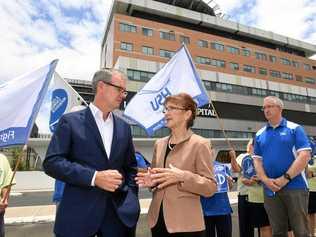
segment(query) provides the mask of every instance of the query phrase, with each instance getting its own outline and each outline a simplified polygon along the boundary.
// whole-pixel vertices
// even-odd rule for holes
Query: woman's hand
[[[137,176],[135,178],[137,185],[142,188],[150,188],[155,186],[157,184],[155,183],[154,183],[151,177],[152,172],[152,168],[151,170],[150,166],[146,172],[137,172]]]
[[[0,213],[3,213],[7,207],[8,206],[8,202],[7,198],[1,198],[0,203]]]
[[[169,167],[171,168],[155,168],[152,170],[151,179],[152,179],[154,183],[158,184],[158,187],[156,188],[160,189],[164,188],[170,185],[176,184],[184,181],[184,171],[175,167],[174,166],[170,164]]]
[[[242,178],[241,180],[243,184],[247,186],[251,186],[258,182],[258,178],[256,177],[251,177],[250,179],[242,177]]]
[[[231,190],[233,186],[234,181],[232,177],[228,175],[227,177],[226,175],[226,177],[228,184],[229,190]]]

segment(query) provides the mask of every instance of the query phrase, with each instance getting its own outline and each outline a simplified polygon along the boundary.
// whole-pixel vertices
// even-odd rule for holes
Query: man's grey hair
[[[282,109],[284,108],[284,104],[282,100],[275,96],[268,96],[264,98],[264,100],[269,99],[267,100],[272,100],[274,104],[278,106]]]
[[[96,72],[95,73],[92,80],[92,87],[94,95],[96,94],[97,86],[99,81],[102,81],[107,83],[111,83],[112,79],[112,75],[115,73],[118,73],[122,75],[124,79],[126,77],[124,73],[125,72],[119,71],[121,70],[113,69],[103,68]]]

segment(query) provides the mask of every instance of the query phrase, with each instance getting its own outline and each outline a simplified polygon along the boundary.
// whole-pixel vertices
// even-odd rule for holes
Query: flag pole
[[[10,192],[11,192],[11,187],[14,185],[12,184],[18,168],[21,161],[24,156],[27,149],[27,145],[24,145],[22,149],[21,148],[22,152],[19,156],[15,165],[11,179],[8,186],[7,185],[8,189],[8,190],[5,194],[4,198],[2,199],[7,200],[8,200]]]
[[[223,133],[225,139],[230,150],[235,150],[232,144],[229,140],[227,135],[224,129],[224,126],[222,121],[219,117],[214,105],[213,104],[211,99],[210,101],[210,105],[211,103],[212,108],[215,112],[216,117],[219,123],[221,129]]]

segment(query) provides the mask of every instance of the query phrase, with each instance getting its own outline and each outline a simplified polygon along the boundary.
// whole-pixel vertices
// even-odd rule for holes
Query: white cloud
[[[46,1],[18,0],[16,1],[0,1],[0,25],[2,32],[0,39],[0,47],[2,62],[0,65],[0,82],[7,80],[31,70],[56,58],[60,59],[56,70],[63,76],[69,78],[90,80],[93,74],[99,67],[101,40],[110,5],[113,4],[111,0],[56,0]],[[78,18],[75,14],[71,15],[64,13],[64,9],[77,13],[84,10],[83,18]]]
[[[0,81],[10,79],[56,58],[60,59],[57,70],[62,76],[77,79],[83,79],[90,80],[93,73],[99,67],[101,39],[112,0],[49,0],[45,1],[25,0],[18,0],[14,1],[0,1],[0,25],[2,32],[0,39],[0,49],[3,59],[0,65]],[[316,1],[298,0],[249,0],[245,1],[231,0],[216,0],[223,12],[231,15],[232,20],[237,20],[245,24],[252,24],[253,26],[312,43],[316,44]],[[80,18],[65,13],[65,9],[69,11],[84,12]]]
[[[316,1],[312,0],[290,0],[292,1],[284,0],[252,0],[242,1],[243,6],[248,2],[254,3],[251,9],[245,10],[241,9],[241,1],[233,0],[216,0],[224,12],[231,15],[231,20],[235,20],[237,19],[243,24],[249,23],[253,26],[269,31],[300,40],[308,42],[312,44],[316,44]]]

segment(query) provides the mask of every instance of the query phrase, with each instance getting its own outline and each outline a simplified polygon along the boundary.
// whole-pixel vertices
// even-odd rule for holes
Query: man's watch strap
[[[292,179],[291,176],[287,173],[286,173],[282,176],[289,181],[293,180]]]

